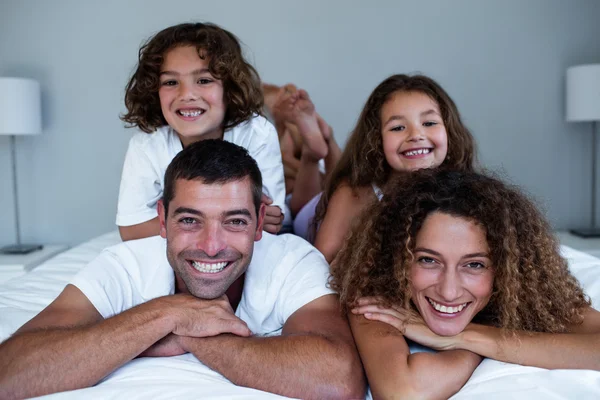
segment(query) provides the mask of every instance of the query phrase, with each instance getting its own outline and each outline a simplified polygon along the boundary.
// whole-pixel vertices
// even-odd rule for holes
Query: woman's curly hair
[[[476,159],[475,142],[470,132],[463,123],[455,103],[442,87],[435,81],[427,76],[419,75],[410,76],[403,74],[397,74],[389,77],[379,84],[369,97],[361,113],[356,126],[348,140],[340,160],[325,183],[325,189],[317,207],[313,227],[318,226],[325,216],[329,200],[335,191],[342,183],[346,183],[353,189],[364,186],[375,184],[381,187],[387,182],[392,170],[385,157],[383,149],[381,113],[382,108],[395,92],[420,92],[431,98],[439,107],[448,138],[448,148],[447,155],[440,167],[461,170],[473,170]]]
[[[222,81],[226,110],[223,128],[227,129],[235,126],[249,119],[256,114],[261,114],[263,96],[257,71],[244,59],[239,41],[233,34],[215,24],[205,23],[184,23],[164,29],[151,38],[140,48],[138,65],[126,87],[125,102],[128,112],[120,117],[130,127],[137,127],[145,132],[150,133],[167,123],[162,113],[159,96],[160,74],[165,55],[170,50],[179,46],[192,46],[196,48],[201,59],[208,59],[208,69],[213,77]]]
[[[550,226],[534,204],[518,189],[489,176],[473,172],[424,169],[403,174],[392,181],[384,193],[382,201],[371,204],[361,216],[332,266],[331,286],[338,292],[345,312],[362,296],[381,296],[387,305],[395,304],[415,310],[411,302],[410,270],[413,262],[416,237],[427,216],[434,212],[440,212],[474,221],[485,230],[494,276],[493,291],[489,303],[476,317],[476,322],[507,329],[508,331],[565,332],[569,325],[583,322],[583,310],[591,304],[576,279],[570,274],[566,260],[559,254],[559,246]]]

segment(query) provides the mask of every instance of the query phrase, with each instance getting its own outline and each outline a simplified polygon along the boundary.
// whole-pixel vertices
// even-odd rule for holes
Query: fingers
[[[356,307],[350,310],[355,314],[378,313],[390,315],[404,320],[408,318],[408,313],[400,312],[393,308],[387,308],[374,304],[369,305],[365,305]]]
[[[247,337],[252,335],[252,333],[245,322],[233,315],[233,316],[226,318],[217,319],[211,324],[211,328],[206,336],[214,336],[225,333],[230,333],[239,336]]]
[[[322,134],[326,141],[329,141],[332,136],[333,132],[331,127],[318,113],[317,115],[317,120],[321,134]]]
[[[281,229],[284,216],[279,206],[267,206],[266,209],[264,221],[263,225],[263,229],[268,232],[273,234],[277,234]]]
[[[269,223],[274,223],[279,222],[283,220],[283,214],[280,207],[275,205],[268,205],[266,206],[265,215],[265,220],[266,222],[268,218],[269,219]],[[272,204],[272,199],[271,202]]]
[[[297,91],[298,97],[298,99],[306,100],[310,101],[310,98],[308,94],[304,89],[301,89]]]
[[[366,313],[363,315],[366,319],[385,323],[395,328],[404,333],[405,328],[404,326],[404,322],[387,314],[373,312],[371,313]]]
[[[282,222],[275,224],[263,224],[263,230],[267,232],[273,234],[278,234],[282,227]]]
[[[357,304],[360,305],[376,304],[380,304],[383,303],[383,299],[380,297],[362,297],[357,300]]]
[[[291,93],[295,93],[298,91],[297,87],[293,84],[291,83],[289,83],[285,85],[284,84],[283,88],[285,92]]]
[[[180,336],[201,337],[206,337],[218,335],[222,333],[230,333],[242,336],[249,336],[251,333],[246,323],[236,316],[226,295],[220,297],[212,300],[201,300],[190,295],[182,299],[187,302],[178,307],[176,311],[178,317],[178,321],[173,333]]]
[[[273,200],[267,195],[263,193],[261,198],[261,202],[264,203],[268,206],[273,203]]]

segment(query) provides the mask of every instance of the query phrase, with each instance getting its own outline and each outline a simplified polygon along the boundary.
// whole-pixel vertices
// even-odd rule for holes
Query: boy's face
[[[167,122],[178,135],[184,147],[196,141],[207,139],[223,139],[223,125],[226,109],[223,96],[223,86],[221,81],[214,79],[208,70],[208,59],[201,59],[196,48],[192,46],[178,46],[168,51],[165,55],[163,64],[161,68],[159,95],[162,112]]]
[[[160,235],[167,239],[167,257],[176,277],[176,284],[179,291],[188,292],[197,297],[205,299],[213,299],[221,296],[246,270],[252,258],[254,242],[261,239],[264,214],[264,203],[261,207],[257,217],[253,200],[250,179],[247,177],[240,181],[233,181],[222,184],[206,184],[199,180],[178,179],[175,184],[174,196],[169,205],[168,214],[165,218],[163,203],[160,200],[158,211],[161,228]]]

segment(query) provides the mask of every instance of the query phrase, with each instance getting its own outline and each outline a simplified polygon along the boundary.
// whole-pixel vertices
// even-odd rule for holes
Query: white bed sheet
[[[280,399],[284,397],[233,385],[224,377],[205,366],[189,354],[176,357],[136,359],[116,371],[94,387],[80,390],[55,394],[44,397],[49,399],[110,398],[145,399],[199,398],[222,399]],[[484,397],[490,399],[600,399],[600,372],[585,370],[548,370],[503,363],[492,360],[484,360],[464,387],[452,399],[478,399]],[[0,341],[4,340],[52,301],[62,290],[70,278],[103,249],[120,241],[118,232],[111,232],[67,251],[47,261],[28,274],[0,284]],[[580,281],[596,308],[600,306],[600,260],[579,251],[563,246],[563,254],[569,261],[571,270]]]

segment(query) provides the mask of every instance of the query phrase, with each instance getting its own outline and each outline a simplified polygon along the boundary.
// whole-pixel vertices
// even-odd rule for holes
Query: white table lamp
[[[566,120],[570,122],[592,122],[592,186],[592,196],[591,223],[589,228],[575,229],[570,231],[574,234],[583,237],[600,237],[600,229],[596,223],[596,190],[597,178],[596,176],[597,166],[596,121],[600,121],[600,64],[583,65],[574,66],[567,69],[566,80]]]
[[[0,135],[10,135],[12,163],[12,174],[16,233],[16,244],[1,248],[0,253],[27,253],[42,247],[38,245],[25,245],[21,243],[19,216],[18,190],[16,168],[16,135],[36,135],[41,133],[41,95],[40,86],[37,81],[29,79],[0,77]]]

